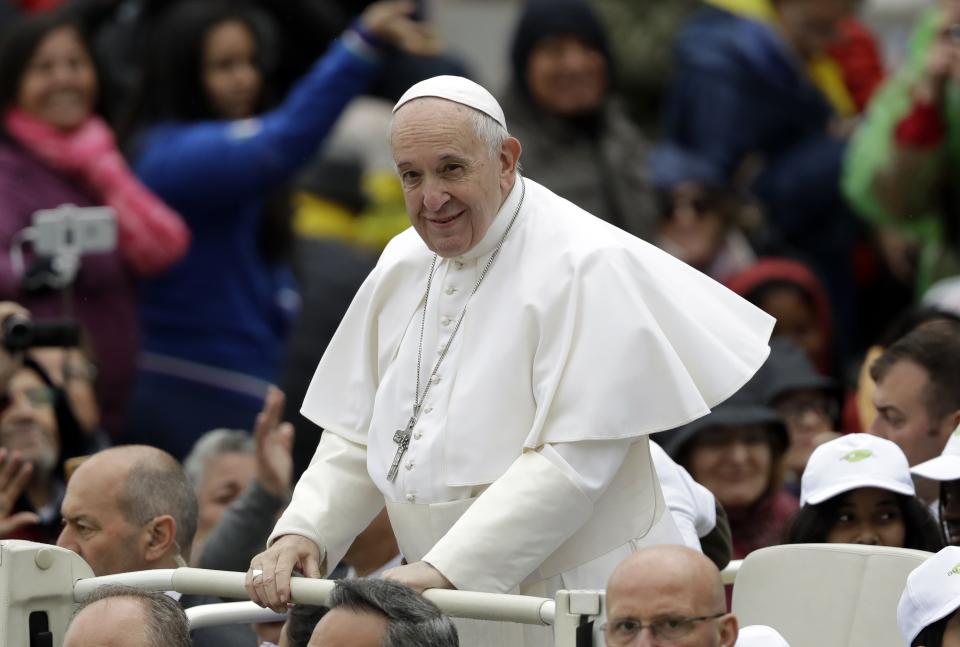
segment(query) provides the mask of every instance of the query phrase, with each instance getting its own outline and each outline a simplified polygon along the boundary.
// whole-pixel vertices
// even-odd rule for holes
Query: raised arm
[[[208,203],[212,206],[259,195],[288,179],[311,158],[349,102],[367,88],[377,72],[382,51],[391,45],[415,52],[428,50],[430,41],[423,26],[406,17],[414,6],[404,0],[391,0],[371,5],[297,84],[279,107],[261,116],[249,119],[159,124],[148,130],[139,145],[134,167],[145,183],[174,205]]]

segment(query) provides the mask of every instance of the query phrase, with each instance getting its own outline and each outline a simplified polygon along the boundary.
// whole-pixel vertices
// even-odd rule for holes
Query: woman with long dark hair
[[[185,252],[190,236],[179,216],[139,182],[127,166],[115,142],[112,130],[98,114],[101,95],[97,70],[81,24],[66,12],[20,18],[7,25],[0,40],[0,209],[0,298],[18,301],[39,318],[74,316],[89,333],[98,366],[98,398],[105,428],[114,435],[122,429],[124,409],[133,378],[140,329],[135,308],[138,278],[162,271]],[[69,287],[74,297],[72,311],[65,311],[60,291],[67,280],[58,270],[57,259],[36,254],[29,246],[24,250],[22,268],[18,268],[11,251],[25,235],[35,212],[67,204],[82,207],[105,205],[113,209],[118,227],[118,247],[114,252],[84,255]]]
[[[788,527],[784,543],[842,543],[875,545],[936,551],[943,547],[944,541],[936,521],[917,497],[906,458],[898,446],[891,441],[867,434],[849,434],[821,445],[812,453],[801,481],[801,507]]]
[[[409,2],[393,0],[372,4],[274,109],[267,84],[270,54],[267,18],[242,4],[226,2],[184,2],[174,6],[161,22],[144,78],[143,95],[133,116],[129,149],[137,175],[185,217],[194,238],[186,259],[145,287],[140,307],[145,334],[128,440],[151,443],[182,458],[202,431],[217,427],[249,428],[261,406],[267,385],[276,380],[284,342],[299,301],[283,252],[285,221],[283,186],[313,155],[349,101],[364,91],[374,78],[382,52],[390,45],[425,50],[431,42],[423,25],[408,18],[415,6]]]

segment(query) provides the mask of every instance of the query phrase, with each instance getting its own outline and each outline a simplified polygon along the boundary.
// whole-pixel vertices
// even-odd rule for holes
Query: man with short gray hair
[[[434,605],[404,585],[389,580],[369,579],[339,580],[329,600],[329,610],[316,626],[307,647],[459,647],[457,631],[451,620]]]
[[[82,602],[76,611],[64,637],[64,647],[191,647],[188,622],[184,612],[174,599],[161,592],[147,591],[120,585],[107,585],[97,589]]]

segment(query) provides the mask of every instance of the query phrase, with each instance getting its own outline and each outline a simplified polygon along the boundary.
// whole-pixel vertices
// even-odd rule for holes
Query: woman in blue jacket
[[[376,75],[381,51],[391,44],[424,54],[431,42],[424,26],[411,20],[412,2],[392,0],[371,5],[298,83],[279,106],[261,114],[268,100],[264,61],[270,53],[264,17],[232,3],[183,2],[173,8],[161,24],[144,79],[144,91],[135,113],[135,136],[130,143],[132,166],[142,181],[181,214],[191,229],[193,243],[186,257],[165,274],[144,286],[141,301],[144,340],[127,441],[152,443],[182,459],[201,432],[217,427],[251,428],[269,383],[276,379],[285,337],[298,305],[294,283],[274,231],[284,230],[283,185],[310,159],[350,100],[363,92]]]

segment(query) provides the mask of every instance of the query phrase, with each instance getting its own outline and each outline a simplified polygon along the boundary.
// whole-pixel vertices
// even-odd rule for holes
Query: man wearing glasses
[[[735,615],[726,612],[726,601],[720,574],[715,565],[702,554],[688,548],[674,545],[663,545],[641,550],[621,562],[614,571],[607,585],[606,604],[607,621],[603,627],[607,647],[639,647],[643,646],[678,647],[734,647],[738,634],[738,623]]]

